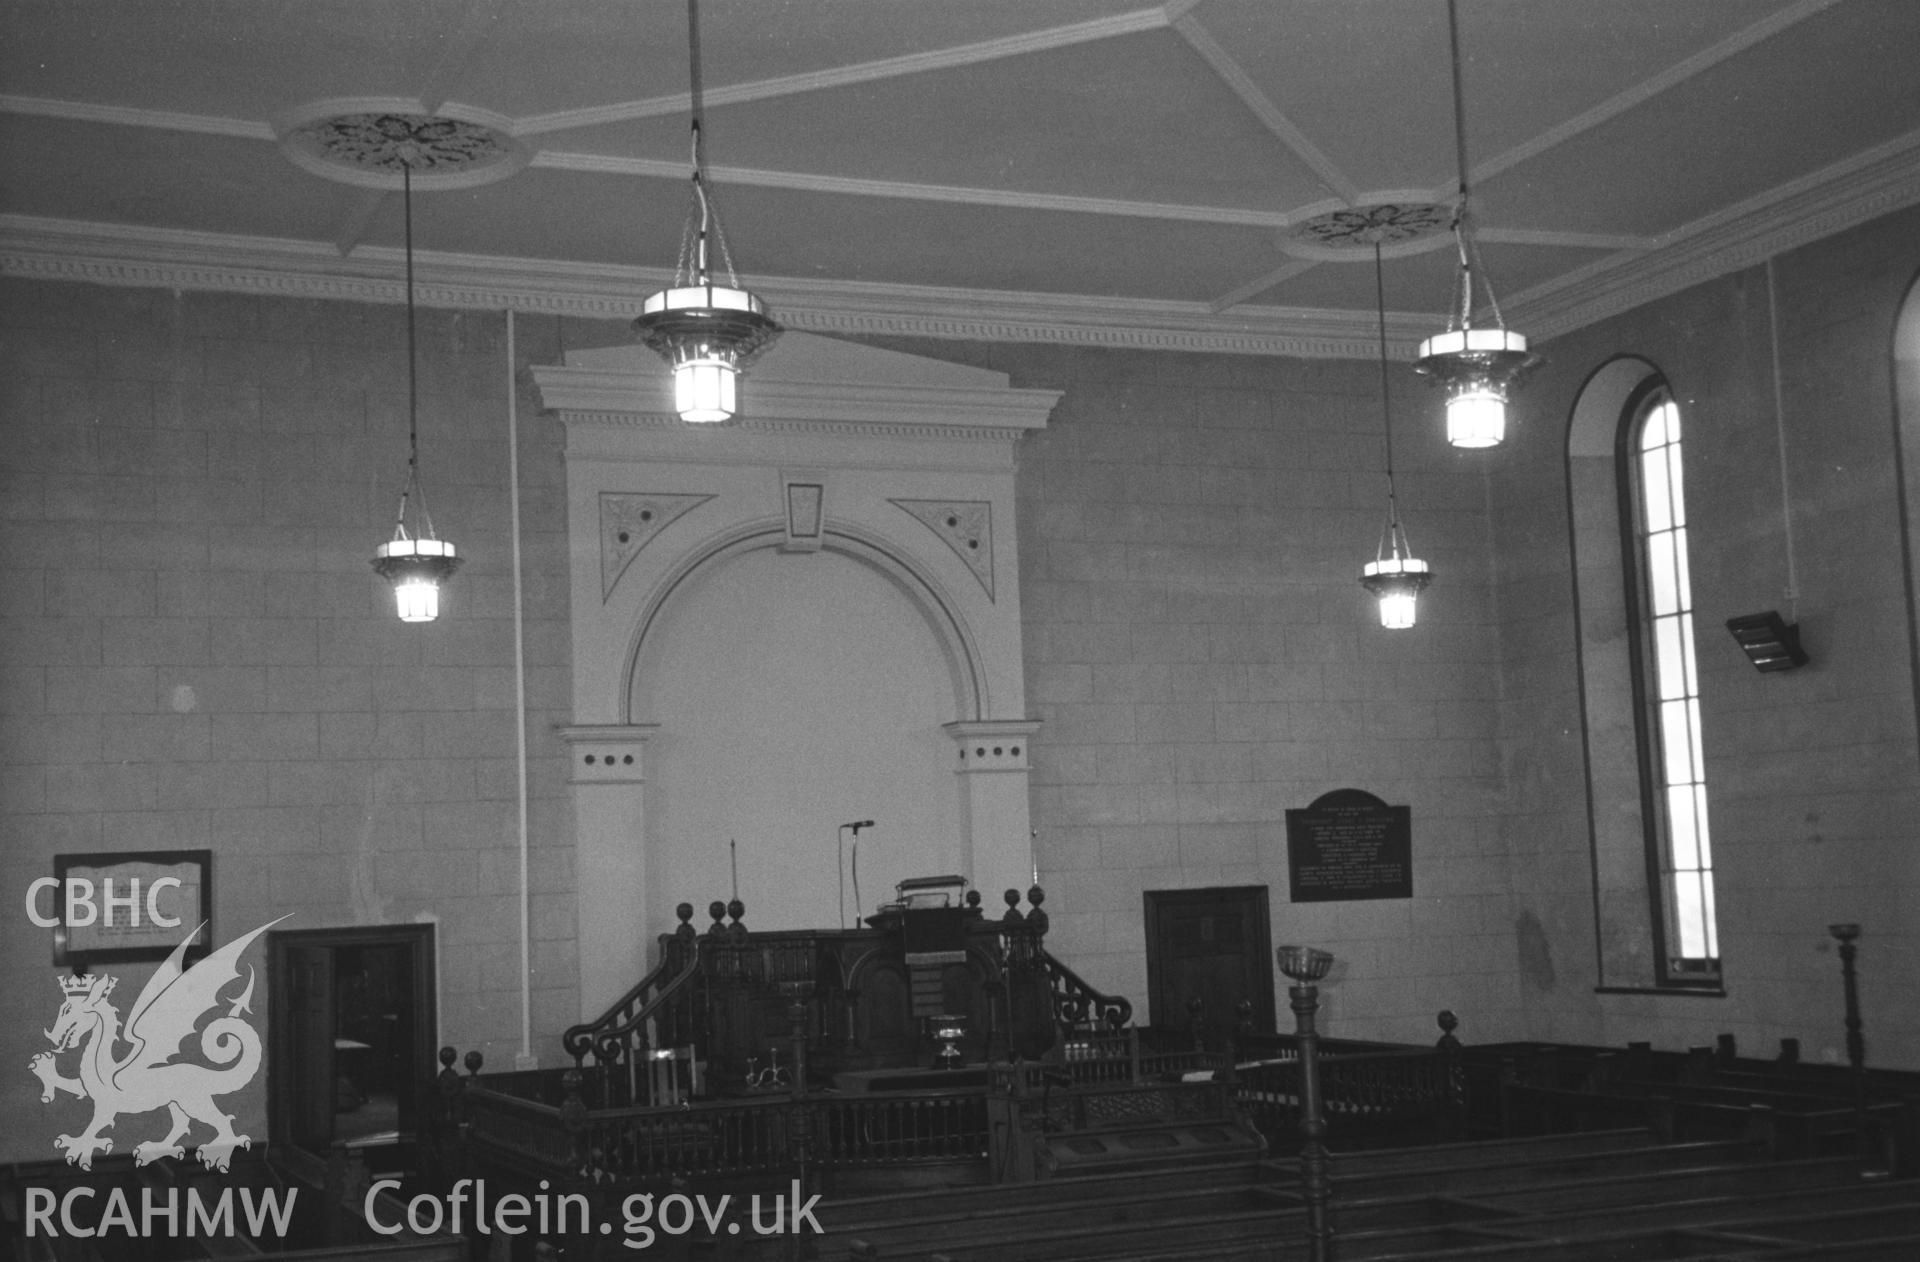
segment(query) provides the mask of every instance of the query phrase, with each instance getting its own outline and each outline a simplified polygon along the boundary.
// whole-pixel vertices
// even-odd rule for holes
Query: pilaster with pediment
[[[848,877],[868,911],[899,877],[957,870],[991,895],[1031,880],[1025,756],[1006,756],[1035,730],[1025,711],[1014,499],[1015,452],[1023,434],[1042,427],[1058,393],[1011,387],[1003,374],[788,332],[747,374],[741,419],[724,427],[686,425],[671,414],[665,367],[639,346],[568,352],[566,364],[533,369],[542,404],[565,422],[572,597],[573,715],[565,736],[578,762],[605,745],[623,762],[574,768],[583,1010],[594,1014],[635,980],[653,936],[670,927],[673,903],[730,898],[735,859],[750,920],[759,928],[831,925],[859,915]],[[881,821],[848,851],[842,822],[865,814]],[[969,760],[975,736],[1002,755]]]

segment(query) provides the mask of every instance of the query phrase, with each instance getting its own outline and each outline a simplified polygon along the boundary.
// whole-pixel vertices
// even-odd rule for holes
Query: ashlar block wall
[[[42,1159],[50,1153],[38,1083],[23,1070],[60,1003],[50,932],[27,922],[24,893],[60,853],[211,848],[217,942],[284,915],[287,929],[437,921],[439,1037],[509,1068],[520,1039],[518,841],[504,316],[421,312],[420,446],[435,524],[467,557],[436,624],[403,626],[367,560],[391,531],[406,464],[405,321],[400,307],[8,280],[0,283],[0,890],[0,946],[10,971],[0,1010],[0,1115],[10,1120],[0,1160]],[[558,426],[520,400],[530,765],[533,1017],[541,1055],[557,1058],[557,1032],[577,1016],[573,873],[563,754],[548,734],[568,706],[565,538]],[[520,321],[521,360],[558,358],[555,321]],[[258,1078],[239,1106],[241,1131],[264,1133],[264,1096]],[[152,966],[113,965],[123,1014]]]
[[[1521,972],[1520,997],[1534,1036],[1609,1043],[1648,1038],[1665,1047],[1699,1046],[1728,1031],[1748,1054],[1772,1055],[1781,1036],[1798,1037],[1808,1058],[1845,1060],[1842,983],[1830,923],[1859,922],[1860,982],[1870,1063],[1920,1067],[1920,1013],[1912,983],[1920,971],[1920,747],[1916,747],[1915,635],[1908,578],[1916,504],[1904,503],[1899,470],[1919,456],[1920,398],[1895,411],[1893,357],[1894,326],[1920,267],[1920,212],[1908,209],[1775,258],[1782,424],[1776,423],[1768,270],[1757,264],[1601,322],[1545,346],[1550,361],[1526,386],[1515,436],[1491,471],[1498,616],[1502,646],[1501,744],[1508,791],[1504,838],[1523,903],[1557,969]],[[1568,526],[1567,423],[1583,382],[1610,357],[1635,354],[1663,370],[1682,412],[1702,718],[1726,997],[1594,994],[1595,924]],[[1728,617],[1774,609],[1789,619],[1789,524],[1799,626],[1812,663],[1790,672],[1759,674],[1723,627]]]
[[[1274,943],[1303,942],[1333,951],[1338,961],[1323,992],[1325,1026],[1344,1036],[1431,1041],[1439,1008],[1458,1009],[1467,1035],[1485,1040],[1518,1036],[1516,910],[1500,827],[1499,668],[1483,453],[1454,452],[1443,443],[1438,398],[1410,373],[1395,374],[1395,456],[1403,518],[1417,552],[1438,570],[1413,630],[1386,631],[1358,578],[1385,525],[1384,443],[1377,363],[901,341],[885,344],[1009,371],[1015,385],[1065,390],[1044,432],[1022,441],[1018,479],[1028,702],[1042,726],[1034,739],[1033,818],[1056,951],[1097,987],[1128,995],[1147,1019],[1143,891],[1221,885],[1267,885]],[[1412,810],[1414,893],[1412,899],[1291,904],[1284,813],[1341,787],[1359,787]],[[1290,1029],[1281,977],[1280,1023]]]

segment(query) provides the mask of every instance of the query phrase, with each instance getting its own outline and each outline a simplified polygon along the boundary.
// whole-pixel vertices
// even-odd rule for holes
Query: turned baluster
[[[580,1092],[584,1075],[577,1069],[567,1069],[562,1075],[563,1098],[559,1111],[559,1120],[569,1139],[571,1151],[571,1164],[573,1172],[586,1172],[591,1165],[588,1126],[590,1111]]]
[[[1237,1081],[1238,1063],[1254,1031],[1254,1005],[1250,999],[1243,998],[1235,1004],[1235,1020],[1226,1051],[1225,1061],[1220,1077],[1230,1085]]]

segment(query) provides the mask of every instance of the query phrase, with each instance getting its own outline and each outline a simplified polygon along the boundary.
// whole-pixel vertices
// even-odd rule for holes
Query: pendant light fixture
[[[461,562],[452,543],[435,536],[419,470],[417,422],[417,358],[411,204],[411,164],[402,160],[407,320],[409,462],[407,479],[400,498],[393,539],[378,546],[372,564],[376,572],[393,584],[398,616],[405,622],[432,622],[439,614],[439,585],[450,577]]]
[[[1465,136],[1464,99],[1456,0],[1447,0],[1458,177],[1458,194],[1453,226],[1459,265],[1448,329],[1421,342],[1414,369],[1443,387],[1446,396],[1447,436],[1450,445],[1471,448],[1495,446],[1504,439],[1508,390],[1523,372],[1539,361],[1522,334],[1505,329],[1491,284],[1481,266],[1470,219],[1469,178]],[[1493,328],[1475,328],[1472,323],[1476,273],[1492,316]]]
[[[1383,274],[1380,244],[1375,240],[1376,289],[1388,514],[1387,524],[1378,545],[1375,560],[1365,565],[1359,582],[1378,599],[1382,627],[1401,630],[1415,626],[1418,594],[1432,581],[1433,573],[1428,563],[1413,556],[1398,516],[1392,460],[1391,417]]]
[[[669,361],[674,375],[675,408],[684,422],[719,423],[729,421],[738,411],[738,377],[745,362],[775,339],[781,330],[760,298],[739,286],[705,174],[702,134],[702,89],[697,0],[688,0],[693,205],[688,219],[672,286],[645,298],[642,315],[632,322],[643,343]],[[716,246],[729,283],[716,285],[710,271],[710,252]]]

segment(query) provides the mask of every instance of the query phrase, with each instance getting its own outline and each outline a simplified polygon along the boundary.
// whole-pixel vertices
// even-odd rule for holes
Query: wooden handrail
[[[587,1050],[591,1050],[601,1062],[610,1063],[622,1056],[623,1040],[644,1026],[660,1009],[663,1004],[677,996],[700,971],[703,951],[696,941],[686,952],[686,961],[680,972],[664,985],[629,1018],[608,1028],[591,1027],[587,1047],[577,1050],[572,1039],[575,1027],[565,1036],[567,1049],[579,1064]],[[652,975],[657,975],[661,970],[656,969]]]
[[[1132,1020],[1132,1005],[1124,996],[1112,995],[1099,991],[1042,946],[1039,952],[1053,989],[1055,1015],[1065,1026],[1076,1027],[1084,1023],[1118,1030]]]
[[[595,1020],[570,1026],[562,1035],[562,1046],[578,1065],[594,1046],[598,1034],[627,1023],[630,1018],[622,1018],[637,1004],[644,1008],[649,1007],[644,998],[659,982],[672,966],[676,956],[684,946],[690,946],[698,939],[690,924],[693,911],[691,903],[680,903],[675,914],[681,923],[674,932],[661,935],[661,957],[658,963]],[[681,978],[676,978],[672,985],[681,984]]]

